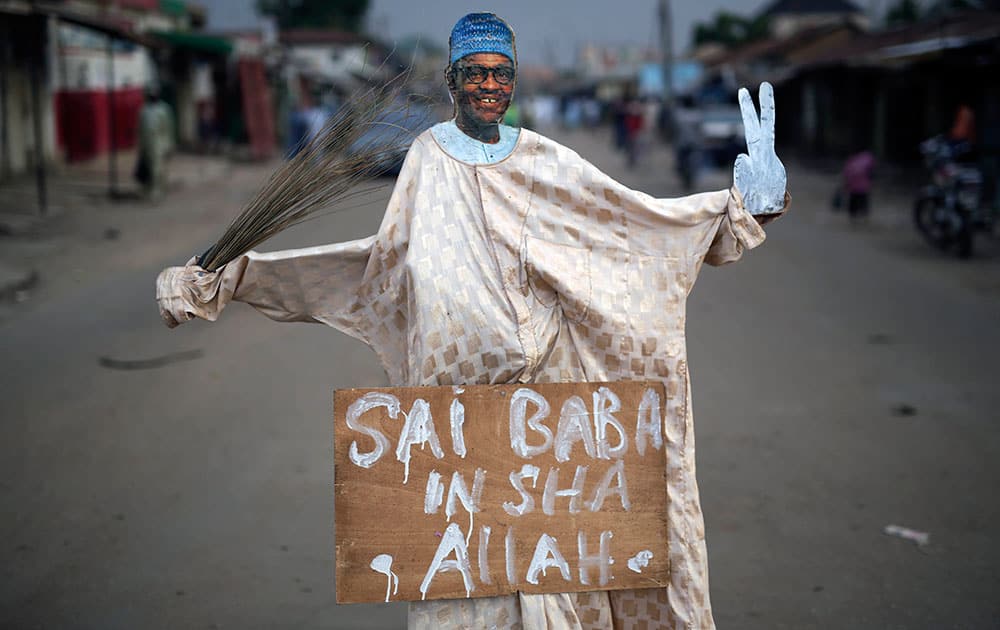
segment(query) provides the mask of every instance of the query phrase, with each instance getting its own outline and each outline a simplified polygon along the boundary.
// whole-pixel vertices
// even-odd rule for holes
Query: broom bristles
[[[326,122],[322,132],[305,144],[295,156],[280,166],[269,178],[254,198],[233,221],[222,235],[197,262],[203,268],[213,272],[278,233],[311,217],[333,203],[371,192],[375,187],[357,189],[360,182],[383,173],[412,141],[415,133],[389,119],[405,119],[413,114],[403,94],[408,72],[403,72],[384,84],[369,88],[356,94]],[[371,136],[363,140],[364,133],[374,130]]]

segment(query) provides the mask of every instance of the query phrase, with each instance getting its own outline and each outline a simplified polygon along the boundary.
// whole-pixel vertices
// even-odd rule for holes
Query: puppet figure
[[[413,140],[377,234],[357,241],[265,254],[249,252],[212,274],[192,265],[167,269],[158,278],[158,302],[168,326],[197,317],[214,321],[229,301],[246,302],[274,320],[323,323],[366,342],[376,353],[394,386],[642,380],[662,380],[668,393],[665,434],[667,444],[671,581],[667,588],[562,594],[530,594],[410,603],[410,628],[714,628],[710,606],[704,528],[695,474],[694,437],[685,342],[685,302],[703,263],[718,265],[735,261],[766,238],[761,223],[787,209],[786,172],[774,152],[774,100],[769,84],[760,88],[761,119],[745,89],[740,95],[749,152],[736,160],[734,188],[662,200],[623,186],[567,148],[532,131],[500,125],[516,84],[516,57],[512,29],[494,14],[474,13],[461,18],[452,30],[446,79],[456,105],[454,119],[434,126]]]

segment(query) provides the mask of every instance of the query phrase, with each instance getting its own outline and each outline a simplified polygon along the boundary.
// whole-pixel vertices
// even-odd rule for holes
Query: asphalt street
[[[216,323],[196,322],[168,331],[157,314],[153,283],[158,271],[204,249],[261,183],[269,165],[238,165],[217,181],[179,190],[154,207],[136,204],[92,211],[53,243],[10,244],[38,267],[42,282],[25,301],[0,311],[0,410],[4,435],[0,447],[0,628],[162,628],[397,628],[405,626],[405,604],[336,606],[334,592],[331,400],[334,388],[385,385],[386,378],[372,353],[358,342],[318,325],[276,324],[238,303]],[[996,379],[1000,338],[1000,246],[985,238],[977,258],[963,263],[925,248],[907,222],[905,197],[875,195],[873,221],[857,227],[827,209],[833,179],[788,163],[793,212],[768,228],[768,241],[735,266],[703,269],[689,302],[688,330],[701,496],[706,518],[713,605],[719,628],[1000,628],[1000,503],[995,496],[1000,470],[1000,392]],[[559,138],[628,185],[661,197],[681,195],[663,149],[651,150],[637,171],[628,173],[603,134],[572,133]],[[377,195],[277,237],[263,251],[363,237],[377,229],[392,181]],[[925,546],[882,533],[890,523],[931,533]],[[171,356],[177,360],[153,369],[121,369],[122,362]],[[698,189],[726,188],[729,174],[704,177]],[[108,226],[121,234],[108,241]]]

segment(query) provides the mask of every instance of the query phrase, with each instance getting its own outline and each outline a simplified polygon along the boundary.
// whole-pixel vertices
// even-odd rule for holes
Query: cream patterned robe
[[[667,439],[671,584],[665,589],[515,596],[411,603],[409,627],[429,628],[712,628],[703,522],[695,476],[695,450],[685,344],[685,303],[702,263],[730,263],[764,240],[764,232],[743,206],[736,189],[661,200],[622,186],[564,146],[523,129],[514,152],[498,164],[476,166],[460,162],[446,154],[427,131],[412,144],[377,235],[346,243],[266,254],[248,253],[216,274],[197,275],[194,267],[167,269],[159,279],[158,294],[187,314],[213,320],[230,299],[249,303],[274,320],[321,322],[367,342],[377,353],[394,386],[415,386],[492,383],[653,379],[664,381],[669,398],[664,430]]]

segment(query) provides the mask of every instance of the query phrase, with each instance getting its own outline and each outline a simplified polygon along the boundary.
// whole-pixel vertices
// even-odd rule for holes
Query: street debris
[[[868,336],[867,340],[869,344],[876,345],[890,345],[894,342],[890,335],[882,333],[873,333]]]
[[[930,533],[923,532],[896,525],[889,524],[884,528],[883,533],[887,535],[894,536],[915,542],[920,547],[926,546],[929,542]]]
[[[105,229],[103,236],[105,240],[116,240],[120,237],[121,233],[119,229],[112,227],[110,227]]]
[[[917,408],[906,403],[902,403],[892,407],[892,411],[893,415],[901,417],[911,417],[917,415]]]
[[[21,303],[26,301],[30,298],[31,292],[39,283],[40,277],[37,271],[33,269],[24,269],[13,267],[7,267],[0,263],[0,301],[12,301],[16,303]]]
[[[196,350],[184,351],[166,354],[161,356],[148,359],[134,360],[129,360],[115,359],[103,356],[98,359],[99,365],[105,368],[123,370],[131,370],[152,369],[162,367],[174,363],[198,359],[204,357],[204,352],[197,348]]]

